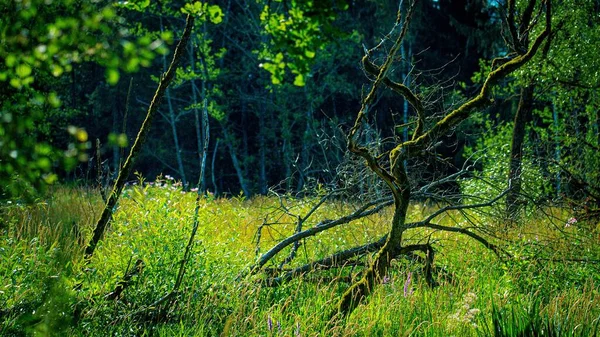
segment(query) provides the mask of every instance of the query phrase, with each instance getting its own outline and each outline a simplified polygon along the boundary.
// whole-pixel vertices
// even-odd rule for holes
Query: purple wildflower
[[[387,284],[390,283],[391,279],[390,277],[386,275],[386,277],[385,275],[382,281],[383,284]]]
[[[271,331],[272,331],[273,325],[272,320],[270,315],[269,314],[267,322],[268,330]]]
[[[565,225],[565,228],[571,227],[573,225],[577,223],[577,219],[573,217],[569,218]]]
[[[404,297],[407,297],[411,295],[413,291],[412,292],[412,288],[410,288],[412,277],[412,272],[409,271],[407,274],[407,278],[404,284]]]

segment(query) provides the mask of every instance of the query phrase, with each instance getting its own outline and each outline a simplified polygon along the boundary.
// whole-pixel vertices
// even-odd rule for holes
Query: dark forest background
[[[397,16],[398,1],[328,1],[318,2],[229,0],[215,2],[206,20],[198,22],[174,85],[169,89],[134,169],[149,180],[161,174],[169,175],[192,188],[199,178],[203,144],[202,110],[209,114],[209,140],[205,176],[200,186],[214,194],[239,195],[266,194],[273,185],[279,191],[300,192],[311,186],[340,184],[340,165],[352,159],[346,153],[345,137],[361,101],[369,77],[359,64],[364,51],[383,40]],[[27,121],[26,126],[15,127],[15,118],[5,118],[4,137],[28,137],[28,141],[4,147],[2,154],[10,164],[15,148],[25,159],[4,167],[5,197],[28,188],[21,185],[39,181],[53,171],[64,180],[97,184],[116,174],[136,136],[154,92],[159,74],[165,71],[177,38],[184,27],[183,1],[137,1],[113,7],[120,18],[110,29],[127,31],[136,44],[117,39],[109,29],[97,33],[106,44],[115,43],[123,49],[121,61],[103,56],[71,60],[60,72],[34,68],[35,82],[28,87],[49,101],[35,113],[20,108],[15,99],[24,92],[17,86],[6,85],[0,92],[3,102],[3,116],[10,114]],[[499,143],[510,144],[510,127],[515,117],[523,85],[535,81],[531,102],[533,114],[518,122],[527,124],[526,147],[544,197],[553,198],[568,190],[574,181],[598,183],[598,174],[589,169],[597,163],[598,135],[598,71],[590,68],[599,62],[592,49],[597,43],[599,1],[563,1],[555,5],[557,28],[552,44],[535,63],[503,83],[492,106],[441,138],[431,162],[414,163],[413,173],[427,177],[455,172],[475,150],[486,153],[476,166],[479,170],[493,167],[501,161]],[[493,57],[510,54],[503,42],[508,36],[502,25],[503,1],[447,0],[421,0],[392,75],[424,97],[435,120],[476,91]],[[415,113],[407,101],[383,91],[369,117],[374,122],[364,135],[370,143],[385,148],[387,139],[407,139]],[[39,165],[33,164],[46,154],[22,154],[42,143],[60,151]],[[40,22],[58,13],[40,7],[35,13]],[[73,9],[57,12],[68,18]],[[20,47],[35,49],[33,44]],[[6,47],[4,59],[10,58]]]

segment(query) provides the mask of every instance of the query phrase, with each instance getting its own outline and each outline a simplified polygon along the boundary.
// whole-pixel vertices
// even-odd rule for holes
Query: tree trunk
[[[194,23],[194,16],[188,15],[186,19],[186,25],[182,37],[177,46],[174,53],[173,59],[166,73],[162,75],[157,89],[148,109],[147,115],[140,129],[128,156],[120,171],[101,216],[95,227],[92,238],[85,251],[85,255],[86,259],[90,259],[94,253],[95,249],[112,217],[113,211],[124,187],[125,182],[132,170],[136,158],[146,140],[154,117],[165,94],[166,90],[172,81],[175,75],[177,65],[189,40]]]
[[[235,148],[232,139],[230,138],[230,134],[226,127],[223,127],[223,131],[225,138],[226,143],[229,149],[230,154],[233,166],[236,172],[241,189],[243,193],[247,198],[251,197],[251,192],[248,186],[247,182],[245,178],[244,172],[237,156]]]
[[[176,124],[176,119],[174,111],[171,100],[170,92],[168,88],[166,92],[167,103],[169,114],[169,119],[168,121],[171,127],[172,134],[174,142],[176,158],[179,174],[181,178],[184,187],[187,187],[187,182],[184,168],[182,158],[181,149],[178,138],[178,134]]]
[[[195,127],[196,138],[197,142],[198,162],[200,170],[200,176],[199,178],[201,191],[205,191],[206,187],[204,176],[201,174],[204,172],[203,167],[203,158],[206,156],[203,152],[203,129],[201,125],[200,111],[197,107],[198,102],[197,97],[197,87],[194,79],[191,80],[192,103],[194,107],[193,109],[195,121],[194,127]],[[194,54],[194,43],[190,43],[189,56],[191,67],[192,73],[196,72],[195,71],[195,62],[196,62]],[[204,88],[204,82],[203,85]]]
[[[181,155],[181,151],[178,136],[176,124],[176,119],[173,107],[169,87],[166,90],[167,105],[169,114],[168,115],[168,123],[170,124],[175,148],[176,159],[178,166],[178,172],[182,181],[184,188],[188,187]],[[163,63],[164,71],[168,70],[167,69],[166,55],[163,55]],[[160,29],[162,33],[164,29],[162,21],[162,16],[160,19]]]
[[[211,175],[214,192],[214,196],[217,197],[219,194],[219,189],[218,189],[216,181],[215,164],[217,156],[220,140],[221,139],[217,138],[214,149],[212,157],[211,166]]]
[[[210,139],[210,133],[208,113],[208,82],[209,74],[205,60],[202,54],[200,58],[202,69],[202,74],[203,76],[201,93],[202,107],[202,117],[201,119],[197,108],[194,109],[195,117],[195,125],[197,137],[197,143],[198,149],[200,170],[199,187],[204,194],[207,188],[205,173],[206,171],[206,163],[208,152],[208,143]],[[192,82],[192,86],[194,106],[197,104],[196,91],[197,90],[194,79]],[[195,61],[193,51],[190,55],[192,63],[192,72],[194,69]],[[206,23],[203,26],[205,36],[206,34]]]
[[[258,132],[259,159],[259,173],[258,190],[261,195],[266,195],[268,190],[268,186],[266,174],[266,127],[265,123],[266,109],[264,103],[258,116],[259,129]]]
[[[518,217],[518,213],[520,208],[519,196],[522,189],[522,182],[521,175],[522,171],[523,149],[526,132],[526,124],[531,120],[533,97],[534,89],[534,85],[531,83],[521,89],[520,100],[514,120],[511,147],[508,179],[511,189],[507,195],[506,203],[507,215],[509,218],[514,220]]]
[[[410,184],[403,161],[397,163],[398,167],[393,169],[395,181],[401,184],[396,186],[388,185],[391,189],[394,197],[394,214],[392,220],[390,233],[386,242],[374,258],[373,262],[369,268],[363,274],[361,280],[353,284],[344,294],[338,303],[337,312],[332,313],[335,315],[345,316],[353,311],[365,298],[369,296],[376,284],[380,283],[386,275],[392,260],[402,252],[402,234],[407,229],[405,225],[406,221],[407,211],[410,199]]]

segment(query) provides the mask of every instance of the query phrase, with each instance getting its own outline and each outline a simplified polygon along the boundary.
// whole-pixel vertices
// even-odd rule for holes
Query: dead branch
[[[349,260],[366,254],[375,252],[381,248],[387,239],[387,235],[385,235],[377,241],[338,252],[334,254],[316,261],[311,262],[287,272],[282,276],[271,278],[266,280],[266,284],[269,286],[277,286],[303,274],[315,270],[320,270],[350,266]]]
[[[388,198],[382,198],[366,204],[349,215],[333,220],[323,220],[316,225],[306,230],[297,233],[282,240],[259,258],[258,262],[250,268],[250,273],[255,274],[270,260],[286,247],[298,241],[343,224],[377,213],[386,207],[391,205],[394,202]]]
[[[130,286],[132,278],[137,275],[141,274],[146,264],[141,259],[137,259],[135,263],[134,268],[128,271],[124,276],[122,280],[118,282],[114,290],[103,297],[107,300],[115,300],[120,298],[124,290]]]

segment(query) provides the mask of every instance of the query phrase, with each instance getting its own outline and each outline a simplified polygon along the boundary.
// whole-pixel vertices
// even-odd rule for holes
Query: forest
[[[5,0],[0,3],[0,211],[0,336],[582,336],[598,336],[600,325],[600,0],[96,0]]]

